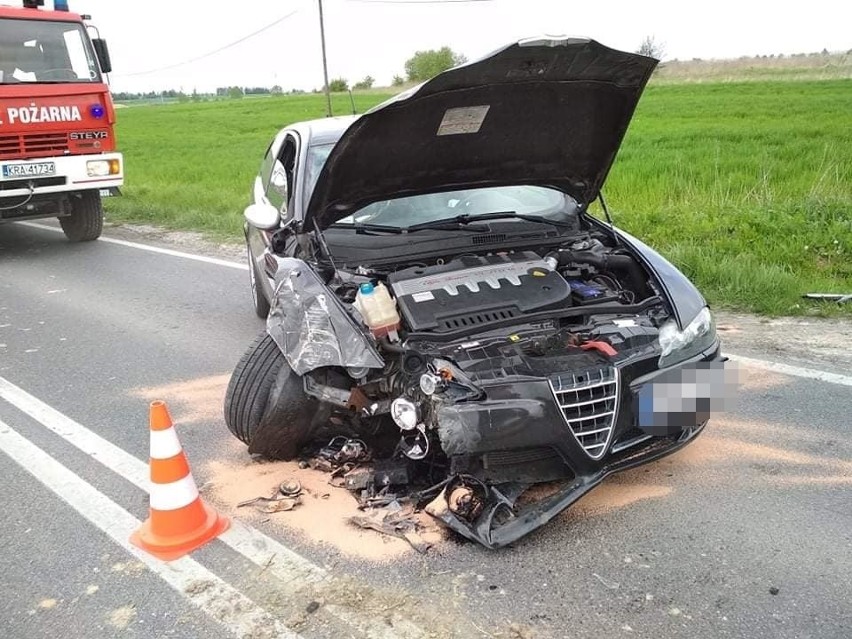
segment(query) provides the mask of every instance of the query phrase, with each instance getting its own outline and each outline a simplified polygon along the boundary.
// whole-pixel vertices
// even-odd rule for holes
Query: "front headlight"
[[[704,307],[683,331],[679,330],[677,324],[673,319],[666,322],[660,329],[658,337],[661,349],[659,364],[661,368],[681,362],[697,355],[711,346],[715,342],[716,336],[715,322],[708,307]]]
[[[104,177],[110,175],[117,175],[120,171],[120,162],[116,159],[112,159],[110,160],[93,160],[87,161],[86,166],[88,177]]]

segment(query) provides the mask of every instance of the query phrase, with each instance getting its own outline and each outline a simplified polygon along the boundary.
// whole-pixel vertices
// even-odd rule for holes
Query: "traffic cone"
[[[160,559],[167,561],[176,559],[194,550],[215,538],[229,527],[229,520],[204,503],[201,498],[164,402],[155,400],[150,406],[150,466],[151,480],[149,517],[130,538],[131,543]]]

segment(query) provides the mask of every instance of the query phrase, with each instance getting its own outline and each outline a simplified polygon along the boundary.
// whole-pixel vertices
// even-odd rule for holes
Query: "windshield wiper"
[[[502,219],[518,219],[531,222],[546,224],[559,227],[574,228],[573,224],[531,215],[522,214],[512,211],[502,211],[475,215],[463,214],[450,218],[446,218],[417,224],[404,228],[405,231],[410,232],[425,229],[443,229],[462,228],[471,223],[482,221]]]
[[[512,211],[502,211],[476,215],[462,214],[454,217],[428,221],[404,227],[400,227],[369,223],[341,224],[333,224],[331,228],[347,228],[354,229],[357,234],[380,233],[399,234],[416,232],[423,230],[464,230],[470,232],[486,232],[490,230],[488,226],[475,223],[484,221],[502,219],[518,219],[531,222],[551,225],[557,227],[576,228],[573,224],[531,215],[522,214]]]
[[[355,230],[356,234],[385,233],[396,234],[400,234],[403,232],[403,228],[395,226],[391,226],[378,224],[364,223],[346,224],[334,223],[328,228],[338,228],[351,229]]]
[[[372,234],[376,233],[395,234],[405,234],[422,230],[453,230],[462,228],[466,231],[475,232],[486,232],[489,230],[487,226],[482,225],[472,226],[464,226],[468,222],[458,222],[453,219],[446,219],[405,227],[401,227],[369,223],[343,224],[332,224],[329,228],[353,229],[356,234]]]

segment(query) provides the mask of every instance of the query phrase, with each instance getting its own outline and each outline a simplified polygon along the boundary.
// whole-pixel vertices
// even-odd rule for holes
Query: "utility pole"
[[[323,16],[322,0],[318,0],[320,27],[321,39],[324,82],[325,92],[327,104],[327,116],[332,117],[332,109],[330,89],[328,77],[326,51]]]

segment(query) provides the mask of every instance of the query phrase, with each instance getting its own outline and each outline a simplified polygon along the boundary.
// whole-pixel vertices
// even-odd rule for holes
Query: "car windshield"
[[[333,143],[309,147],[306,160],[304,199],[303,206],[306,209],[320,173],[334,145]]]
[[[450,191],[419,195],[376,202],[362,208],[355,213],[338,221],[336,226],[366,224],[372,224],[403,228],[445,220],[453,220],[459,217],[470,218],[498,213],[515,214],[526,217],[561,218],[563,213],[574,210],[575,201],[559,191],[543,187],[527,185],[513,185]]]
[[[100,72],[87,35],[79,23],[39,20],[0,19],[0,84],[25,83],[61,83],[100,82]]]
[[[372,203],[337,222],[336,226],[343,227],[347,225],[372,224],[401,228],[465,216],[473,217],[501,212],[511,212],[519,215],[558,219],[565,213],[575,211],[577,202],[568,195],[550,188],[530,185],[512,185],[449,191],[391,199]],[[308,151],[306,173],[305,207],[325,162],[334,144],[313,146]]]

